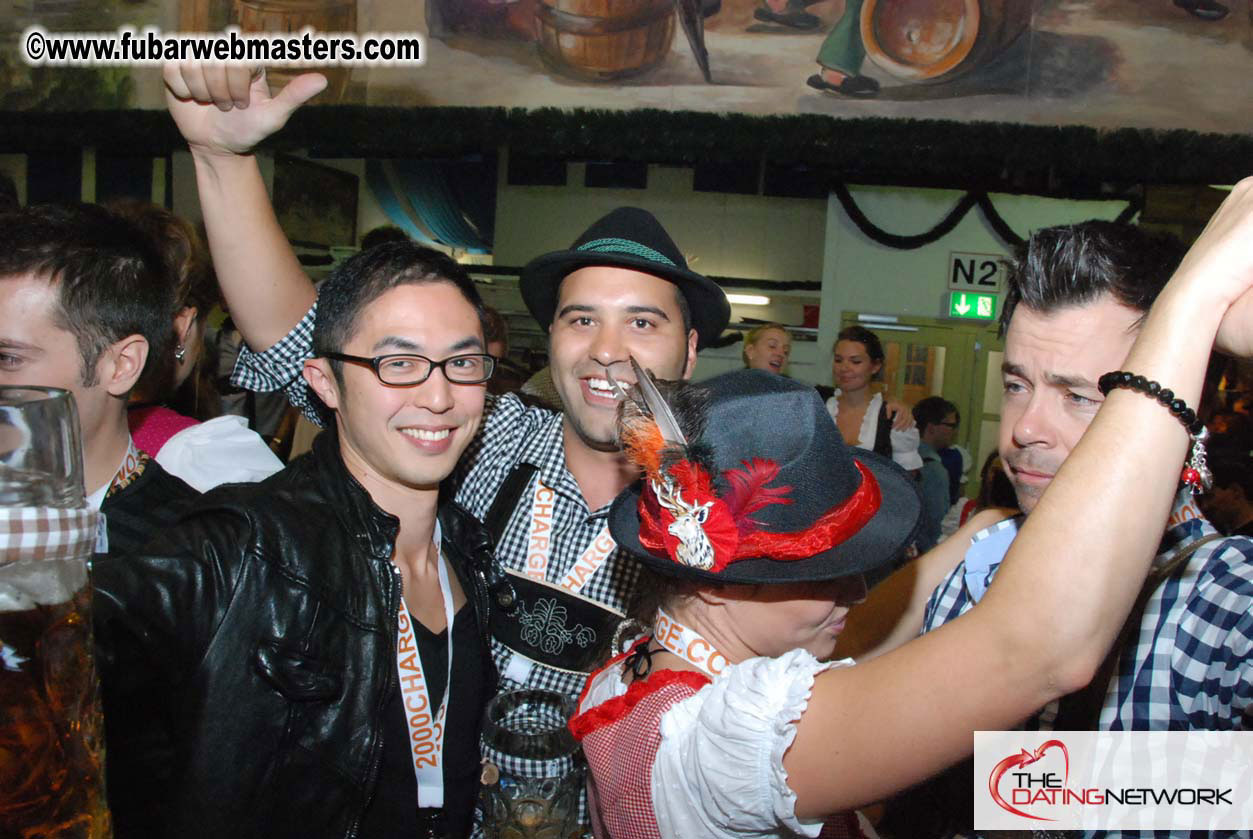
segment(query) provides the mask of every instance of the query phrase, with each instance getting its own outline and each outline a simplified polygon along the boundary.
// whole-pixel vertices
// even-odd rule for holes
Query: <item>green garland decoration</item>
[[[531,155],[573,160],[632,160],[666,164],[727,163],[771,163],[804,167],[833,182],[953,187],[986,191],[1015,191],[1083,197],[1116,194],[1127,184],[1232,183],[1253,171],[1253,136],[1126,128],[1108,132],[1085,126],[1034,126],[1026,124],[883,118],[838,118],[816,115],[764,116],[642,109],[630,111],[451,107],[394,108],[341,105],[302,108],[265,147],[283,150],[306,149],[316,156],[445,158],[495,152],[504,145]],[[0,152],[60,151],[92,146],[105,153],[161,155],[184,146],[171,120],[163,110],[34,111],[0,110]]]

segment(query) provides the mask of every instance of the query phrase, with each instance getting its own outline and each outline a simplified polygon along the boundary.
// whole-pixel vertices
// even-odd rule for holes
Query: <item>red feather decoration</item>
[[[770,459],[754,458],[750,461],[742,461],[745,469],[730,469],[723,472],[722,476],[730,488],[723,499],[737,524],[740,534],[744,535],[759,527],[758,523],[750,518],[750,514],[771,504],[790,504],[793,500],[787,497],[792,490],[792,486],[770,487],[766,486],[778,477],[779,465]]]

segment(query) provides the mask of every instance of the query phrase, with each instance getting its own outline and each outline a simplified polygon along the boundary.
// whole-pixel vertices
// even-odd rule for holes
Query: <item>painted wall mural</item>
[[[30,69],[18,58],[17,36],[32,23],[60,31],[105,31],[125,24],[174,31],[213,31],[232,24],[251,31],[300,30],[423,33],[428,54],[424,66],[335,68],[321,101],[358,104],[632,108],[859,117],[878,116],[1189,130],[1248,135],[1253,125],[1253,0],[577,0],[10,0],[15,13],[0,22],[0,110],[162,107],[159,73],[153,68]]]

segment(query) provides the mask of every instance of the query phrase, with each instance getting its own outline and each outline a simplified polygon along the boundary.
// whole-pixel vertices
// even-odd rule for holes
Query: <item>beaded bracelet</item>
[[[1112,371],[1101,376],[1098,381],[1098,388],[1103,395],[1107,395],[1113,388],[1124,388],[1142,393],[1157,401],[1179,419],[1187,431],[1191,440],[1191,452],[1187,463],[1182,472],[1181,480],[1190,486],[1195,495],[1208,491],[1212,483],[1212,475],[1207,465],[1205,444],[1209,436],[1208,430],[1196,414],[1182,399],[1178,399],[1169,388],[1164,388],[1157,382],[1127,371]]]

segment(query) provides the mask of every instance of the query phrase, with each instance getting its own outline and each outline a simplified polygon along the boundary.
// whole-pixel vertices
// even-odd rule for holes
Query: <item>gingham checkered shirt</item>
[[[82,560],[91,555],[97,539],[98,510],[90,506],[69,508],[20,506],[0,507],[0,563],[42,560]],[[15,591],[14,597],[21,597],[21,593]]]
[[[1253,538],[1231,537],[1207,542],[1151,594],[1132,645],[1124,650],[1102,706],[1098,724],[1099,730],[1242,730],[1253,727]],[[925,633],[970,610],[999,568],[999,561],[989,563],[986,577],[969,582],[964,560],[934,592],[926,606],[923,629]],[[1154,565],[1159,567],[1194,542],[1218,532],[1198,512],[1186,487],[1177,499]],[[979,542],[1016,532],[1022,517],[999,522],[972,537],[972,551]],[[1059,709],[1055,700],[1021,726],[1026,730],[1051,730]],[[1087,832],[1087,837],[1170,837],[1169,831],[1116,832]],[[1241,833],[1212,833],[1207,836],[1237,836]]]
[[[533,496],[536,479],[555,492],[547,581],[560,581],[602,530],[607,522],[608,506],[590,511],[576,481],[566,468],[561,414],[523,404],[515,395],[487,398],[482,429],[463,457],[453,477],[457,502],[478,518],[483,519],[509,473],[517,463],[532,464],[538,471],[505,527],[496,554],[504,567],[525,572],[531,509],[525,500]],[[315,305],[290,333],[262,354],[242,349],[232,379],[241,387],[263,391],[284,389],[290,401],[315,422],[319,421],[313,401],[299,373],[305,359],[311,355]],[[561,670],[533,661],[524,682],[508,678],[514,653],[493,639],[492,651],[501,676],[501,690],[536,688],[559,691],[577,700],[586,680],[585,674]],[[638,574],[638,566],[616,549],[579,593],[596,602],[621,612]],[[531,772],[506,760],[505,767],[534,776],[545,772],[537,763]]]
[[[242,343],[232,374],[232,383],[238,387],[255,392],[284,391],[290,403],[316,424],[323,425],[323,420],[318,411],[316,398],[301,376],[304,361],[312,356],[312,336],[317,307],[316,301],[299,322],[280,341],[261,353],[255,352]]]

